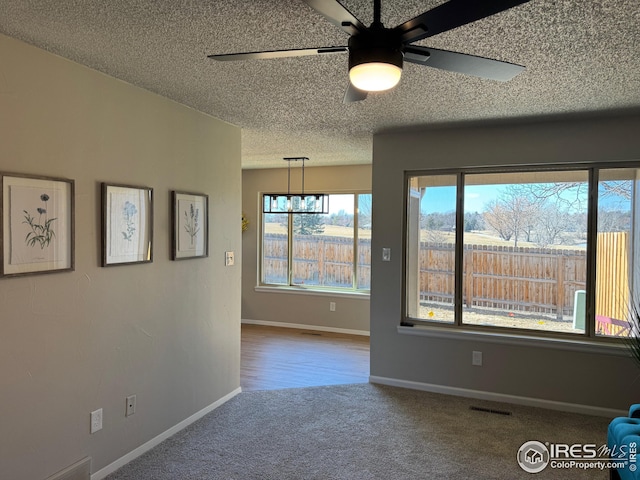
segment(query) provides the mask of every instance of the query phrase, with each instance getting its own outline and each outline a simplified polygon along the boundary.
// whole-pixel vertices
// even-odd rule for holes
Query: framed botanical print
[[[153,188],[102,183],[102,266],[107,266],[153,262]]]
[[[172,191],[172,260],[178,260],[208,256],[209,229],[208,214],[208,195],[196,193],[191,193]]]
[[[0,238],[2,259],[0,275],[7,276],[68,271],[74,270],[74,180],[39,176],[3,174],[1,180],[0,210],[2,217]]]

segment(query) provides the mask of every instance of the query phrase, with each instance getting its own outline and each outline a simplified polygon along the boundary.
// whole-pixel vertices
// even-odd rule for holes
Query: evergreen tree
[[[324,215],[320,214],[293,214],[293,228],[294,234],[301,235],[311,235],[324,233]]]

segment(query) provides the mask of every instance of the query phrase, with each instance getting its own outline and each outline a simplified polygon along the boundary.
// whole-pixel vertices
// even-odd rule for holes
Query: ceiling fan
[[[348,45],[330,47],[209,55],[208,58],[220,61],[232,61],[254,59],[265,59],[341,53],[349,52],[349,85],[344,97],[344,103],[365,100],[369,91],[383,91],[392,88],[399,82],[404,61],[440,69],[501,81],[508,81],[522,71],[525,67],[516,64],[450,51],[421,46],[411,44],[417,41],[493,15],[529,1],[525,0],[450,0],[393,28],[385,28],[381,21],[381,0],[374,0],[374,21],[368,28],[336,0],[302,0],[308,5],[349,35]]]

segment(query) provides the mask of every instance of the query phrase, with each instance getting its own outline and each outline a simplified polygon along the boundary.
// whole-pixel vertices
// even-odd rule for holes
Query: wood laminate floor
[[[241,362],[241,377],[240,381],[243,391],[277,389],[368,382],[369,372],[369,337],[362,336],[246,324],[242,324]]]

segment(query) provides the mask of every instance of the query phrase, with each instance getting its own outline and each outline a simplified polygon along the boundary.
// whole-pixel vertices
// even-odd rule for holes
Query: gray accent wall
[[[640,399],[640,371],[622,349],[595,350],[576,345],[564,347],[553,342],[512,342],[504,338],[469,335],[442,336],[428,333],[424,336],[410,335],[398,328],[402,316],[403,228],[403,193],[405,172],[438,168],[566,163],[573,162],[640,161],[640,114],[622,113],[603,116],[572,117],[478,124],[387,132],[374,135],[373,184],[373,214],[371,318],[371,376],[430,389],[476,395],[487,393],[517,400],[530,399],[607,409],[623,410]],[[471,366],[472,351],[483,351],[483,367]],[[381,262],[383,247],[392,248],[391,262]]]
[[[241,242],[241,129],[164,98],[10,38],[0,35],[0,171],[75,179],[76,227],[75,271],[0,279],[0,479],[41,480],[89,455],[93,473],[239,389]],[[101,267],[100,186],[100,181],[153,187],[154,191],[154,258],[150,264]],[[210,257],[203,259],[170,261],[170,190],[208,193],[210,200]],[[90,435],[90,411],[103,408],[103,430]],[[125,397],[137,394],[136,414],[125,418]],[[224,251],[236,251],[236,266],[224,267]]]
[[[287,169],[256,169],[244,170],[242,174],[243,192],[243,210],[249,222],[248,229],[242,235],[243,254],[242,291],[242,320],[276,323],[288,325],[301,325],[307,328],[316,327],[364,332],[369,332],[369,296],[355,296],[333,295],[327,292],[320,295],[312,293],[303,294],[299,292],[280,290],[256,290],[259,280],[261,203],[261,193],[270,193],[287,192]],[[371,166],[305,167],[305,191],[332,193],[367,192],[371,191]],[[301,189],[300,166],[296,165],[291,168],[291,193],[297,193]],[[332,313],[329,309],[330,302],[336,302],[336,311]],[[306,165],[313,162],[312,158]]]

